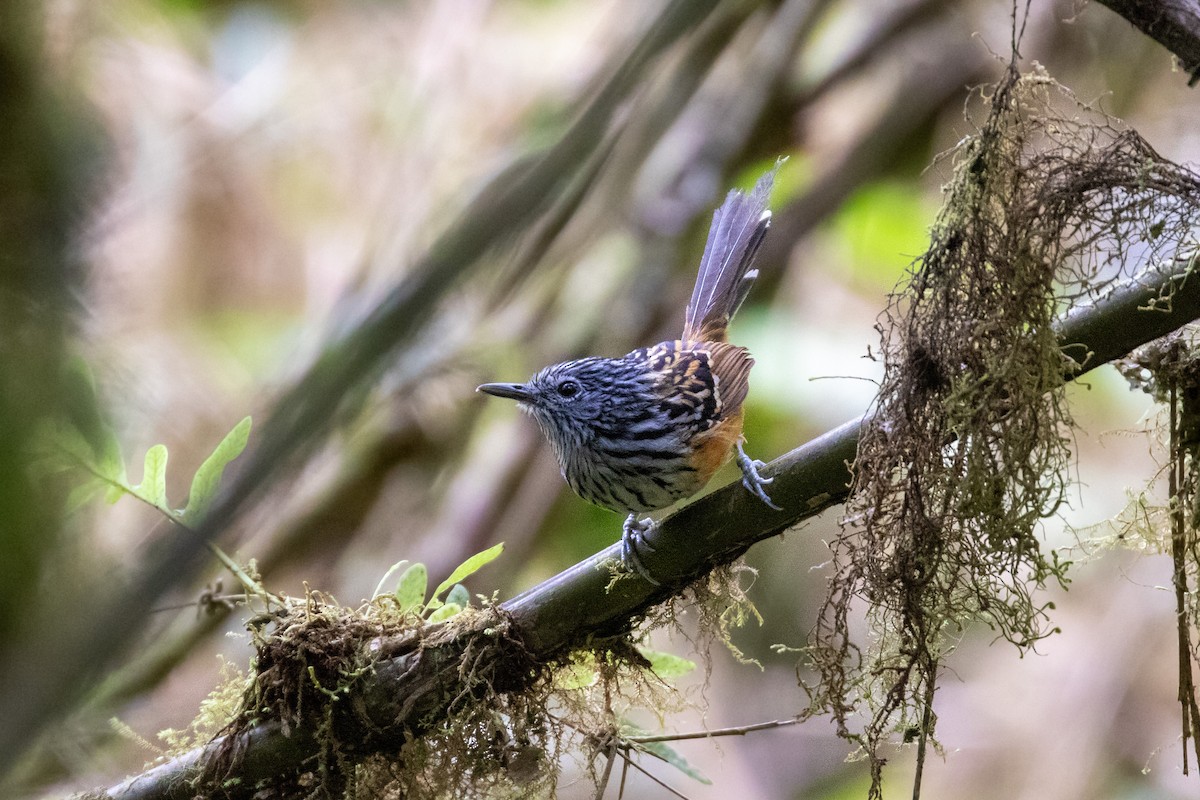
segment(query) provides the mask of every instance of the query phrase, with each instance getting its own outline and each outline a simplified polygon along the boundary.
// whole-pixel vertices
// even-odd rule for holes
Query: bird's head
[[[495,396],[516,400],[522,410],[532,415],[548,438],[557,446],[567,446],[587,441],[594,426],[601,423],[612,407],[626,370],[620,369],[620,360],[601,358],[587,358],[553,365],[542,369],[525,383],[490,383],[479,386],[477,390]]]

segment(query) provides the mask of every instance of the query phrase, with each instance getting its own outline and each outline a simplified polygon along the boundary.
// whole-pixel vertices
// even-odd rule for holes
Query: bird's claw
[[[649,518],[638,520],[636,514],[630,514],[624,524],[621,544],[622,560],[627,570],[634,572],[655,586],[661,586],[660,582],[653,578],[642,562],[639,550],[644,550],[653,553],[657,550],[646,541],[645,534],[654,527],[653,521]]]
[[[774,477],[763,477],[758,470],[766,466],[764,462],[756,459],[751,459],[745,452],[740,441],[737,446],[738,456],[737,462],[743,474],[742,483],[745,488],[770,508],[777,511],[782,511],[781,507],[772,502],[764,487],[774,482]]]

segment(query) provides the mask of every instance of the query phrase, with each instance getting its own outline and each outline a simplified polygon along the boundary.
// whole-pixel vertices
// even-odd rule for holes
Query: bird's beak
[[[532,403],[534,399],[533,394],[526,385],[517,383],[487,383],[477,387],[477,391],[499,397],[512,399],[526,403]]]

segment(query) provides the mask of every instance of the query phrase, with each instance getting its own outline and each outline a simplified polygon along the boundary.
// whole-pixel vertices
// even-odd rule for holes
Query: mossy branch
[[[846,498],[849,475],[846,464],[854,457],[862,420],[853,420],[771,462],[765,472],[775,477],[771,495],[786,511],[775,513],[734,483],[668,516],[650,539],[658,551],[645,557],[647,567],[665,583],[657,587],[635,577],[613,581],[608,561],[619,558],[619,545],[612,546],[505,603],[468,625],[446,626],[435,634],[384,643],[388,657],[361,685],[363,690],[349,700],[362,724],[353,731],[340,731],[339,740],[355,758],[389,748],[431,731],[468,688],[458,667],[462,654],[487,652],[494,661],[487,670],[497,691],[521,691],[538,673],[529,664],[546,662],[572,649],[627,630],[647,611],[719,565],[731,562],[756,542],[774,536]],[[1183,261],[1118,284],[1105,297],[1072,312],[1058,324],[1058,340],[1078,368],[1076,377],[1200,317],[1200,282]],[[278,724],[264,723],[230,739],[225,737],[110,788],[82,796],[126,800],[154,800],[195,796],[218,760],[226,763],[220,784],[203,789],[212,796],[249,797],[258,781],[294,771],[315,755],[318,746],[312,733],[293,729],[286,737]]]

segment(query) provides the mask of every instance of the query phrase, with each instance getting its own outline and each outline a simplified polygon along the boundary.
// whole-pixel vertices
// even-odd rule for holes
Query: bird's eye
[[[567,379],[559,382],[556,387],[557,394],[565,398],[571,398],[576,396],[580,390],[580,385],[574,380]]]

